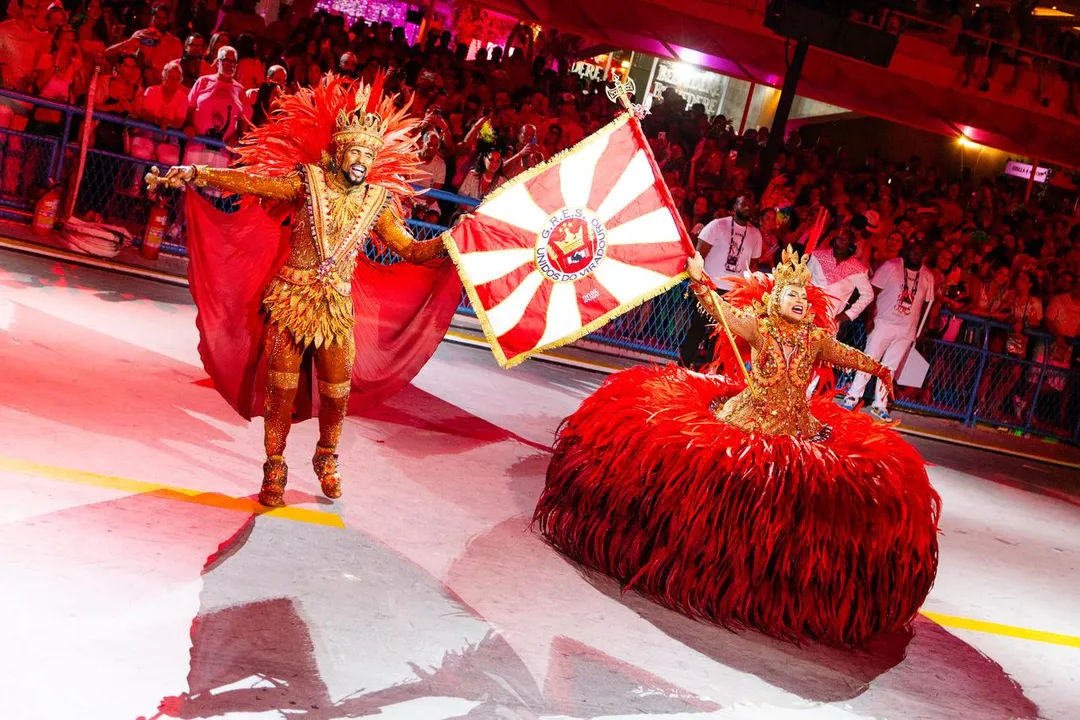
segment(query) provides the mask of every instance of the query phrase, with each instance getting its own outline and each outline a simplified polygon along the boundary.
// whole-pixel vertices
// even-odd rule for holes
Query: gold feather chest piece
[[[389,197],[385,188],[365,183],[351,188],[335,174],[330,174],[318,165],[308,165],[303,174],[305,181],[306,208],[316,250],[319,256],[318,277],[325,281],[331,281],[347,260],[350,265],[360,251],[371,229],[385,208]]]

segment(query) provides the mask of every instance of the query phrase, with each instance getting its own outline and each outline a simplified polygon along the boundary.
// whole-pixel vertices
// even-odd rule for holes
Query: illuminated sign
[[[1028,180],[1031,177],[1032,165],[1015,161],[1008,161],[1004,172],[1008,175]],[[1035,172],[1035,182],[1044,183],[1048,181],[1051,171],[1051,169],[1039,166]]]

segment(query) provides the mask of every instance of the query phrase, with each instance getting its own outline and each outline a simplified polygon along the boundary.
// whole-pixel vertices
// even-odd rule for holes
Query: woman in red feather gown
[[[939,497],[931,486],[920,455],[894,431],[862,415],[842,410],[827,397],[807,398],[807,386],[822,364],[871,372],[891,387],[889,371],[874,360],[834,340],[826,293],[810,284],[804,260],[787,251],[771,277],[757,275],[720,299],[703,273],[700,255],[689,262],[692,288],[702,308],[749,346],[750,369],[748,374],[729,348],[728,375],[703,375],[675,367],[637,367],[612,376],[561,427],[534,522],[548,542],[569,557],[678,612],[733,628],[748,627],[788,640],[811,639],[835,646],[861,646],[873,637],[911,624],[936,575]]]

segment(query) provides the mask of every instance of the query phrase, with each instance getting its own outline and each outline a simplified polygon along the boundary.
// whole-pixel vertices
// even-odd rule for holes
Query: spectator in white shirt
[[[1080,336],[1080,282],[1074,281],[1071,291],[1054,295],[1050,300],[1045,313],[1046,328],[1054,335],[1051,351],[1050,361],[1053,366],[1064,368],[1070,367],[1072,359],[1072,348],[1067,342]]]
[[[188,99],[183,87],[183,72],[179,61],[173,61],[165,65],[162,74],[162,84],[147,88],[144,92],[140,110],[142,120],[159,126],[164,130],[179,130],[183,128],[188,112]],[[138,159],[155,160],[170,166],[178,164],[180,159],[179,145],[176,140],[165,135],[141,130],[132,133],[131,154]]]
[[[705,270],[719,290],[731,290],[733,279],[742,277],[746,271],[756,269],[756,262],[761,257],[762,243],[760,231],[749,223],[754,210],[752,199],[745,195],[736,198],[733,216],[714,220],[704,227],[698,237],[697,249],[705,260]]]
[[[242,85],[234,78],[239,61],[235,48],[225,46],[219,50],[216,59],[217,74],[200,77],[188,93],[189,109],[189,122],[196,135],[217,138],[228,144],[234,140],[240,130],[247,125],[246,111]],[[193,141],[189,143],[185,152],[184,164],[203,164],[215,167],[227,167],[230,160],[229,153]]]
[[[875,360],[879,360],[896,375],[911,349],[923,325],[925,316],[935,299],[933,273],[924,263],[927,248],[921,242],[912,242],[903,249],[901,257],[885,262],[874,274],[872,284],[878,290],[873,329],[868,337],[865,353]],[[856,375],[847,395],[840,403],[848,410],[854,409],[864,392],[871,376],[861,372]],[[891,420],[887,408],[887,390],[880,381],[876,387],[876,394],[870,412],[876,418],[887,422]]]
[[[841,322],[855,320],[873,300],[874,294],[867,267],[856,255],[857,246],[853,231],[849,228],[842,228],[833,236],[830,247],[819,249],[812,254],[807,264],[814,284],[822,289],[832,297],[832,315]],[[859,295],[852,304],[851,297],[856,291]]]
[[[737,198],[732,216],[714,220],[704,227],[698,236],[697,249],[705,260],[705,271],[721,292],[733,288],[732,280],[742,276],[747,270],[754,271],[762,250],[762,240],[760,232],[750,224],[754,202],[746,195]],[[684,340],[680,348],[680,358],[684,366],[691,367],[697,364],[701,342],[707,334],[709,321],[703,312],[691,312],[690,323]]]
[[[440,190],[444,189],[446,181],[446,162],[440,155],[441,139],[438,133],[433,130],[429,130],[422,135],[420,154],[421,163],[418,168],[424,173],[423,179],[417,182],[419,186]],[[416,198],[414,207],[420,208],[424,211],[431,210],[439,211],[438,204],[435,199],[421,195]]]

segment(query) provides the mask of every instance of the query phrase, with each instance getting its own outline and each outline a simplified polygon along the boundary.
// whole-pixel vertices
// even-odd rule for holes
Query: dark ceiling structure
[[[948,136],[965,137],[982,145],[1072,167],[1080,167],[1080,123],[1030,101],[1023,105],[1022,98],[1031,98],[1031,93],[1019,93],[1010,102],[958,87],[955,68],[930,64],[905,52],[903,40],[888,70],[814,48],[810,49],[797,94],[867,115],[878,117]],[[677,60],[761,84],[780,87],[792,46],[763,27],[764,0],[479,0],[483,6],[520,19],[583,35],[603,44]]]

